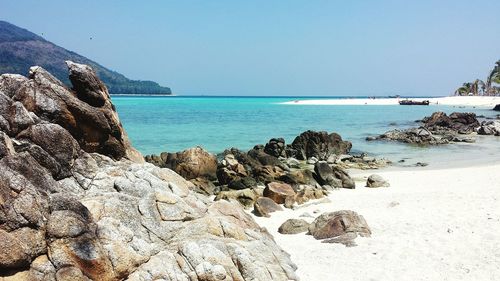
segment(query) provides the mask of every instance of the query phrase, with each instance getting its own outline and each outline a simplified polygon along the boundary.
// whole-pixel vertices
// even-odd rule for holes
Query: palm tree
[[[498,84],[500,84],[500,60],[498,61],[497,61],[495,66],[488,76],[486,84],[486,91],[488,95],[496,95],[500,94],[500,88],[496,86],[492,86],[493,83]]]
[[[455,95],[460,96],[466,96],[473,92],[472,90],[473,86],[473,83],[467,82],[465,83],[455,91]]]

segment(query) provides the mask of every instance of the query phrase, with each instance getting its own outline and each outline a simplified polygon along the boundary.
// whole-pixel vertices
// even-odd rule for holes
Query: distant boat
[[[416,101],[405,99],[407,100],[403,100],[399,101],[399,104],[402,105],[428,105],[430,104],[429,100],[420,101]]]
[[[400,98],[400,95],[393,95],[391,96],[387,96],[390,98]]]

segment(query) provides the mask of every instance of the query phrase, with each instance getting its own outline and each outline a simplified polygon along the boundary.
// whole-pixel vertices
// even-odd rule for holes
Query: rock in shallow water
[[[481,126],[478,131],[478,134],[483,135],[489,135],[500,136],[500,121],[493,120],[495,121],[486,121],[482,122]]]

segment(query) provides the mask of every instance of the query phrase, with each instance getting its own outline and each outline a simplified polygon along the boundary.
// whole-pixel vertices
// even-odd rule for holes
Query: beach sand
[[[500,164],[493,165],[435,170],[428,169],[410,168],[400,171],[354,171],[351,175],[358,179],[356,190],[339,189],[329,195],[330,203],[318,204],[295,210],[288,209],[273,213],[270,218],[255,217],[256,221],[273,235],[277,243],[290,254],[292,259],[298,265],[298,274],[304,281],[333,280],[500,280]],[[340,244],[332,244],[320,243],[311,236],[303,234],[283,235],[277,232],[278,227],[288,218],[297,218],[304,213],[309,213],[315,217],[324,212],[330,212],[344,209],[353,210],[364,216],[372,231],[371,238],[356,238],[357,247],[346,247]],[[365,189],[363,177],[375,173],[379,174],[390,182],[390,188]]]
[[[470,96],[451,96],[449,97],[423,98],[411,98],[411,100],[420,101],[429,100],[430,105],[436,105],[465,106],[488,107],[493,108],[496,104],[500,104],[500,96],[492,97]],[[362,98],[359,99],[351,98],[349,99],[340,99],[296,100],[282,103],[282,104],[297,105],[399,105],[398,101],[406,98],[374,98],[376,99]]]

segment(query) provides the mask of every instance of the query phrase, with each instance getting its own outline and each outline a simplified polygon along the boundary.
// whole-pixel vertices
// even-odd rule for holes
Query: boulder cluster
[[[310,200],[323,198],[331,190],[337,188],[355,188],[355,182],[344,169],[354,167],[371,169],[386,165],[387,161],[376,159],[365,155],[353,156],[348,154],[352,146],[350,142],[343,140],[337,133],[306,131],[301,134],[290,144],[286,144],[284,138],[272,138],[264,145],[257,145],[245,153],[235,148],[228,149],[217,156],[209,153],[198,147],[175,153],[164,153],[146,156],[145,160],[161,167],[171,168],[182,176],[191,181],[197,191],[206,195],[216,195],[215,200],[237,200],[246,208],[253,208],[256,215],[261,216],[269,216],[271,212],[283,209],[280,205],[289,208],[293,208]]]
[[[269,233],[258,226],[236,201],[215,201],[195,191],[195,185],[168,168],[161,168],[143,161],[143,157],[131,147],[105,86],[90,67],[67,61],[73,89],[69,89],[41,67],[32,67],[28,77],[4,74],[0,76],[0,280],[297,280],[296,267],[291,261],[288,254],[278,247]],[[214,162],[199,157],[204,152],[196,150],[187,155],[174,155],[167,157],[178,162],[170,167],[189,177],[216,177],[217,165],[210,167]],[[193,165],[182,165],[193,161]]]
[[[446,144],[454,142],[473,142],[476,140],[472,137],[474,134],[487,135],[500,135],[500,122],[496,120],[490,121],[484,121],[480,123],[475,113],[465,113],[455,112],[449,115],[443,112],[436,112],[429,116],[419,121],[422,125],[416,128],[402,129],[397,129],[389,131],[381,135],[373,137],[368,137],[365,139],[369,141],[378,140],[384,140],[397,141],[411,144],[422,145],[435,145]]]

